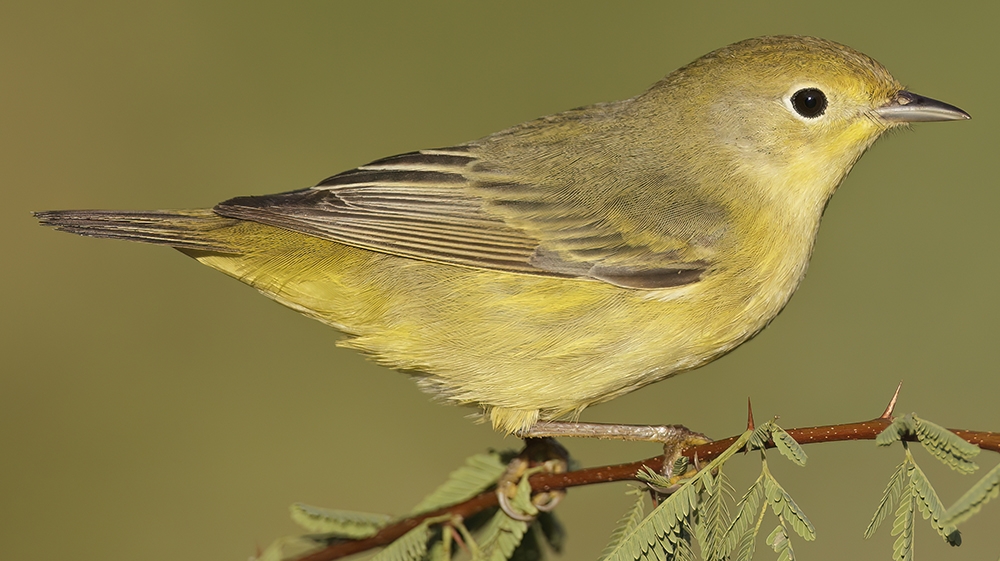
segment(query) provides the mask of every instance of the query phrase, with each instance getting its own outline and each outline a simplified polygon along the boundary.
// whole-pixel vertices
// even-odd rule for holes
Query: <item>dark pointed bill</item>
[[[875,113],[885,120],[892,122],[925,122],[940,121],[963,120],[972,118],[969,114],[959,108],[946,103],[903,90],[900,90],[890,102],[876,109]]]

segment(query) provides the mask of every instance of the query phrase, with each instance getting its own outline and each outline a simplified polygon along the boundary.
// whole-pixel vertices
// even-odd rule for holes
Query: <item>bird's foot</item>
[[[563,436],[636,441],[658,442],[663,445],[665,458],[661,474],[664,478],[660,484],[648,482],[650,489],[656,494],[667,495],[677,490],[689,478],[696,474],[700,468],[697,459],[693,462],[689,462],[682,452],[689,447],[710,443],[712,439],[679,425],[633,425],[548,421],[541,421],[519,434],[524,438],[533,438]]]
[[[530,497],[530,503],[519,508],[515,500],[519,482],[524,478],[541,471],[548,473],[563,473],[568,470],[569,456],[565,448],[551,438],[525,438],[525,449],[509,463],[506,473],[498,480],[496,492],[500,508],[512,519],[524,521],[533,521],[538,512],[548,512],[554,509],[566,494],[565,490],[553,490],[536,493]]]

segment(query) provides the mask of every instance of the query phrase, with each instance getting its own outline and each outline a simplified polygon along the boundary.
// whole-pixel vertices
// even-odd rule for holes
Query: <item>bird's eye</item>
[[[825,95],[821,90],[814,88],[805,88],[794,93],[791,98],[791,103],[796,112],[802,116],[811,119],[821,116],[824,112],[827,106],[827,99]]]

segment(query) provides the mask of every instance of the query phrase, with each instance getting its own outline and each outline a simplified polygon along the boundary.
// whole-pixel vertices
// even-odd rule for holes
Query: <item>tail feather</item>
[[[238,249],[226,240],[225,231],[239,221],[222,217],[208,209],[192,210],[150,211],[71,210],[34,212],[34,216],[43,224],[67,232],[92,237],[118,239],[172,246],[179,249],[226,253],[239,253]]]

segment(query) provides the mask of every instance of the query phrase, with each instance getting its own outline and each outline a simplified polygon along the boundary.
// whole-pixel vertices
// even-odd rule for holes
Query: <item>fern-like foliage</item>
[[[1000,464],[998,464],[970,489],[953,505],[946,511],[945,524],[957,525],[965,521],[978,512],[989,501],[1000,496]]]
[[[910,414],[897,419],[876,438],[876,443],[885,446],[900,440],[905,454],[903,462],[896,468],[887,485],[879,505],[864,534],[867,539],[872,536],[893,506],[898,501],[892,535],[897,536],[894,546],[894,559],[905,561],[912,560],[914,543],[913,529],[917,511],[925,519],[930,519],[932,528],[950,545],[957,546],[961,544],[961,534],[956,528],[957,524],[973,514],[989,498],[991,474],[984,478],[985,484],[980,488],[978,484],[966,494],[970,501],[963,503],[962,498],[954,507],[954,511],[944,508],[935,489],[915,460],[905,438],[915,436],[925,450],[948,466],[963,474],[970,474],[979,467],[970,460],[981,451],[945,428]],[[1000,470],[994,476],[994,484],[1000,487]],[[963,517],[959,512],[966,512],[968,516]]]
[[[899,500],[907,481],[907,474],[908,460],[903,460],[897,467],[890,479],[883,494],[881,501],[871,521],[865,531],[864,536],[867,540],[872,537],[893,507]]]
[[[431,535],[430,520],[428,519],[394,541],[371,559],[371,561],[422,561],[428,549],[428,541]]]
[[[474,561],[505,561],[510,558],[522,539],[528,528],[528,522],[514,519],[499,509],[483,529],[479,542],[479,546],[481,550],[481,555],[474,557]]]
[[[875,441],[878,446],[888,446],[898,441],[901,441],[904,435],[911,434],[915,431],[915,428],[911,416],[896,417],[889,426],[885,429],[876,437]]]
[[[737,552],[736,559],[744,560],[752,558],[755,543],[754,538],[766,512],[766,505],[763,501],[765,494],[765,477],[763,472],[751,487],[745,492],[737,506],[736,514],[733,518],[726,533],[726,543],[723,558],[727,557],[732,553]]]
[[[698,524],[695,525],[695,535],[701,547],[702,555],[706,561],[723,561],[728,553],[726,538],[726,534],[731,522],[729,504],[734,502],[733,495],[734,491],[721,466],[714,477],[711,472],[704,476],[704,488],[701,501],[702,505],[699,511]]]
[[[310,532],[332,538],[361,539],[375,535],[378,531],[392,520],[391,516],[381,514],[329,509],[297,503],[290,507],[292,520]]]
[[[764,450],[773,440],[784,455],[801,466],[806,458],[798,443],[771,421],[745,433],[730,447],[664,499],[650,515],[636,524],[637,505],[623,517],[602,557],[606,561],[670,560],[693,559],[696,554],[691,542],[698,541],[703,559],[718,561],[732,558],[741,561],[748,561],[753,557],[756,539],[769,506],[779,520],[779,529],[772,533],[768,542],[783,559],[793,559],[794,555],[788,535],[790,529],[807,539],[814,539],[815,531],[810,521],[768,470]],[[724,465],[734,454],[744,449],[761,451],[762,474],[737,504],[735,514],[730,518],[729,502],[733,493],[724,473]],[[647,470],[636,474],[638,478],[649,483],[654,489],[676,488],[676,474],[673,480]]]
[[[745,446],[750,437],[752,431],[747,431],[733,445],[661,503],[651,514],[626,532],[616,535],[615,544],[610,544],[605,550],[604,559],[608,561],[634,561],[642,559],[675,559],[678,551],[677,544],[684,538],[682,534],[683,526],[688,523],[699,502],[699,491],[704,487],[700,482],[704,475],[723,463],[734,454]],[[670,480],[647,470],[636,474],[638,478],[658,487],[668,487],[673,484]]]
[[[636,499],[632,506],[618,521],[612,533],[611,538],[601,555],[600,561],[605,561],[635,529],[643,518],[644,514],[644,507],[645,493],[640,489],[636,488],[632,488],[627,492],[631,495],[635,495]]]
[[[747,445],[747,451],[754,450],[762,450],[766,449],[767,445],[771,440],[772,430],[775,425],[773,420],[756,427],[750,433]]]
[[[482,530],[482,536],[478,543],[482,554],[473,561],[505,561],[511,558],[528,529],[529,525],[528,521],[515,520],[499,509],[493,517]],[[538,510],[530,501],[531,486],[528,480],[531,474],[538,472],[541,468],[528,469],[518,484],[515,496],[510,502],[511,506],[522,513],[533,516],[537,514]]]
[[[767,538],[767,542],[778,555],[778,561],[794,561],[795,557],[788,534],[787,528],[784,519],[779,516],[779,523]]]
[[[893,559],[896,561],[912,561],[913,557],[913,545],[916,504],[916,498],[911,492],[905,494],[900,502],[896,512],[896,517],[892,532],[892,536],[898,536],[894,544],[894,550]]]
[[[931,422],[919,418],[915,414],[911,414],[913,421],[913,431],[921,445],[932,455],[951,468],[964,474],[969,474],[978,469],[978,465],[970,461],[981,452],[979,447],[971,444],[945,428]]]
[[[924,473],[912,459],[908,470],[912,492],[917,501],[919,509],[924,519],[930,518],[932,526],[939,535],[952,545],[960,545],[960,539],[955,527],[944,522],[946,515],[945,510],[937,494]]]
[[[922,419],[911,413],[896,419],[876,437],[876,444],[880,446],[888,446],[909,436],[915,436],[926,451],[949,467],[964,474],[972,473],[979,468],[971,460],[981,452],[979,447],[971,444],[947,429],[929,421]]]
[[[805,514],[792,498],[777,481],[769,471],[765,460],[763,466],[763,470],[766,476],[764,484],[765,495],[775,515],[782,521],[783,526],[786,520],[798,535],[808,541],[815,540],[816,535],[814,527]]]
[[[771,437],[776,447],[781,454],[799,466],[804,466],[807,460],[807,456],[802,446],[796,441],[785,431],[776,425],[772,423]]]
[[[499,509],[479,513],[463,520],[448,514],[428,518],[386,547],[372,559],[380,561],[449,561],[454,554],[456,543],[461,543],[475,561],[537,561],[543,557],[542,543],[547,543],[552,550],[559,552],[565,540],[565,530],[552,512],[540,512],[531,501],[530,476],[546,468],[539,466],[526,471],[516,487],[515,495],[509,502],[512,508],[534,519],[525,521],[513,519]],[[335,541],[364,539],[372,536],[388,525],[399,519],[385,515],[328,509],[295,503],[291,509],[293,519],[312,533],[308,535],[278,539],[257,557],[257,561],[289,561]],[[404,518],[432,511],[467,500],[494,486],[506,470],[501,453],[476,454],[467,459],[464,465],[452,472],[447,480],[419,504]]]
[[[619,520],[600,559],[610,561],[751,561],[769,510],[778,519],[765,540],[781,561],[794,561],[793,533],[806,540],[814,540],[817,532],[807,516],[771,473],[765,451],[772,443],[781,455],[801,467],[808,459],[802,447],[772,420],[744,433],[732,445],[695,474],[683,457],[669,466],[666,477],[647,468],[635,475],[649,487],[630,491],[637,500]],[[895,419],[875,440],[882,447],[900,441],[905,457],[892,474],[864,535],[869,539],[893,511],[894,561],[913,561],[914,529],[918,513],[951,545],[961,545],[961,535],[955,527],[981,510],[986,503],[1000,495],[1000,465],[996,466],[947,510],[930,482],[915,460],[908,443],[917,440],[931,455],[963,475],[979,469],[972,460],[981,450],[940,426],[911,414]],[[529,477],[545,467],[529,468],[519,482],[508,505],[526,517],[518,520],[499,509],[484,511],[464,519],[448,514],[425,519],[372,558],[376,561],[450,561],[459,542],[475,561],[537,561],[543,557],[543,543],[560,552],[566,534],[552,512],[540,512],[532,502]],[[343,511],[298,504],[291,506],[292,518],[312,534],[277,540],[255,559],[259,561],[288,561],[331,542],[369,538],[396,520],[388,515]],[[499,453],[473,455],[407,515],[426,513],[461,503],[495,486],[507,469]],[[759,451],[762,473],[737,502],[723,465],[741,451]],[[644,497],[650,490],[659,497],[660,504],[644,518]]]
[[[431,511],[467,500],[477,495],[494,484],[506,470],[506,466],[497,453],[473,455],[465,460],[465,464],[451,473],[447,480],[412,509],[411,514],[417,514]]]

